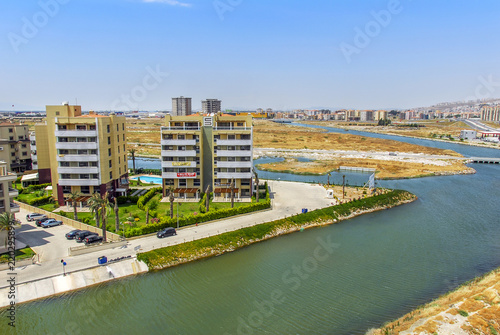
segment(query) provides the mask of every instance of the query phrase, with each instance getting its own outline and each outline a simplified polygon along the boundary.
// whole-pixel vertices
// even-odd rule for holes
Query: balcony
[[[184,173],[166,172],[162,172],[162,178],[165,179],[193,179],[197,178],[197,174],[193,172]]]
[[[97,167],[58,167],[58,173],[63,174],[63,173],[72,174],[94,174],[99,173],[99,168]]]
[[[56,149],[97,149],[98,147],[97,142],[57,142],[56,145]]]
[[[215,165],[219,168],[252,168],[252,162],[250,161],[217,161]]]
[[[57,157],[57,161],[62,162],[97,162],[98,160],[98,155],[84,155],[68,154],[66,155],[58,155]]]
[[[12,213],[16,213],[20,211],[20,206],[14,203],[10,203],[10,212]]]
[[[160,128],[162,132],[164,131],[181,130],[188,130],[199,131],[201,127],[197,126],[164,126]]]
[[[190,146],[196,145],[196,140],[194,139],[188,139],[186,140],[161,140],[161,145],[172,145],[183,146],[187,146],[192,145]]]
[[[216,126],[214,127],[214,131],[229,131],[239,130],[237,131],[246,130],[252,130],[252,127],[244,127],[246,126],[240,127],[234,126],[230,125],[232,126]]]
[[[217,172],[216,177],[214,178],[221,179],[251,179],[252,177],[252,173],[250,172]]]
[[[99,179],[59,179],[59,180],[58,184],[62,186],[99,186],[100,184]]]
[[[19,194],[18,190],[9,187],[8,191],[9,197],[15,197],[19,195]]]
[[[252,140],[222,140],[218,139],[217,141],[216,139],[216,145],[221,146],[250,146],[254,143],[253,142]]]
[[[161,152],[161,156],[168,157],[195,157],[197,154],[195,150],[184,150],[186,151],[178,150],[162,150]]]
[[[252,155],[252,150],[217,150],[216,155],[220,157],[251,157]]]
[[[55,136],[58,137],[97,137],[97,130],[56,130],[55,132]]]
[[[169,161],[162,161],[162,165],[161,163],[162,168],[167,168],[171,167],[176,168],[196,168],[196,161],[177,162]]]
[[[32,170],[38,170],[38,164],[36,163],[32,163]]]
[[[17,179],[17,175],[15,173],[7,172],[7,174],[1,175],[0,176],[0,181],[15,181]],[[12,164],[11,165],[12,167]]]

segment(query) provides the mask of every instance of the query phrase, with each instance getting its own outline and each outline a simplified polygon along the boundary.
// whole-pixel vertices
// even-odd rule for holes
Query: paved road
[[[464,119],[462,121],[470,126],[475,129],[481,131],[494,132],[498,132],[499,130],[498,128],[494,128],[486,125],[476,120]]]
[[[106,256],[110,259],[125,256],[134,255],[139,252],[147,251],[166,246],[180,243],[246,227],[270,221],[300,213],[302,208],[313,209],[326,207],[332,204],[332,200],[326,198],[326,192],[324,188],[316,184],[311,184],[280,181],[269,181],[273,206],[272,210],[234,217],[205,224],[179,229],[176,236],[160,239],[155,236],[149,236],[131,240],[126,246],[72,257],[68,257],[68,247],[77,245],[77,242],[65,240],[64,233],[73,229],[67,226],[48,228],[38,228],[25,220],[26,212],[22,210],[18,216],[24,225],[17,231],[17,238],[33,247],[36,251],[42,255],[41,263],[22,267],[16,269],[17,277],[16,284],[62,274],[61,258],[67,262],[66,271],[70,272],[85,269],[97,265],[97,257]],[[7,271],[0,271],[0,288],[6,286],[3,278],[7,278]]]

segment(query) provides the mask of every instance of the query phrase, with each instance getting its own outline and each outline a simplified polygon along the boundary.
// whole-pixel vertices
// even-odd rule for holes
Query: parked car
[[[176,231],[175,229],[171,227],[168,227],[163,229],[157,233],[157,237],[160,238],[176,235],[177,235]]]
[[[76,242],[80,243],[83,242],[84,238],[91,235],[97,235],[97,233],[94,233],[87,230],[83,230],[75,234],[75,238]]]
[[[43,218],[47,218],[48,217],[44,214],[36,213],[28,213],[26,217],[27,221],[33,221],[37,219]]]
[[[68,240],[75,239],[77,233],[81,231],[82,230],[77,229],[75,230],[73,230],[65,234],[65,236]]]
[[[36,219],[35,224],[37,225],[35,226],[41,227],[41,224],[46,221],[49,220],[56,220],[54,219],[50,219],[46,217],[44,218]]]
[[[55,220],[53,219],[49,219],[51,220],[47,220],[41,223],[41,225],[43,228],[47,228],[55,226],[61,225],[64,223],[61,221]]]
[[[85,245],[88,245],[97,243],[101,243],[103,241],[103,237],[98,235],[91,235],[86,237],[85,237],[83,241],[84,241]]]

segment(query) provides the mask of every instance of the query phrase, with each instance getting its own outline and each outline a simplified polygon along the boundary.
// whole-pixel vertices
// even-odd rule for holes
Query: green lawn
[[[27,247],[22,249],[16,250],[15,255],[16,261],[33,257],[35,253],[30,247]],[[9,253],[5,253],[0,255],[0,263],[4,263],[8,262],[9,258]]]
[[[141,226],[146,224],[146,212],[138,208],[137,204],[125,204],[119,205],[119,212],[120,222],[130,221],[127,219],[132,216],[134,219],[132,224],[127,225],[125,229]],[[174,202],[174,217],[176,217],[178,208],[179,218],[189,214],[199,213],[199,202],[180,203]],[[157,217],[170,216],[170,202],[159,203],[157,210],[156,208]],[[78,212],[78,219],[83,222],[87,217],[89,221],[88,224],[95,226],[94,214],[87,212]],[[114,232],[115,220],[115,216],[114,211],[111,211],[107,217],[107,222],[108,230]],[[215,210],[232,207],[231,206],[230,202],[216,203],[210,202],[210,210]],[[155,199],[159,202],[161,199],[162,195],[158,194],[151,199],[149,203]],[[64,213],[66,217],[73,218],[73,210]],[[247,203],[235,202],[233,206],[237,207],[249,204]],[[263,202],[266,200],[261,198],[259,202]],[[150,224],[152,218],[150,215]]]

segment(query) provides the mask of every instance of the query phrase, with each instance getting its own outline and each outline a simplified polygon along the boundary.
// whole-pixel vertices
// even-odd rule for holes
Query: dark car
[[[171,227],[168,227],[162,230],[157,233],[157,237],[160,238],[176,235],[177,235],[176,231],[175,229]]]
[[[73,230],[65,234],[65,236],[68,240],[75,239],[76,235],[76,233],[80,232],[82,230],[77,229],[75,230]]]
[[[87,230],[83,230],[85,231],[81,231],[75,234],[75,239],[77,243],[83,242],[84,238],[91,235],[97,235],[97,233],[94,233]]]
[[[41,227],[43,222],[47,221],[48,220],[50,219],[46,217],[45,218],[41,218],[37,219],[36,220],[35,222],[36,226]]]
[[[85,245],[87,245],[97,243],[101,243],[103,241],[103,237],[98,235],[91,235],[86,237],[85,237],[83,241],[84,241]]]

